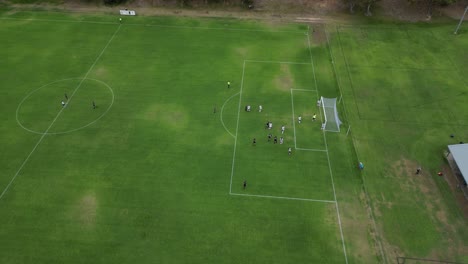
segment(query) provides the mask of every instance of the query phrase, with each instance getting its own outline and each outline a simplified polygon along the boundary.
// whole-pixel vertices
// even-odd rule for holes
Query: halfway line
[[[242,76],[240,89],[239,96],[239,101],[238,112],[237,123],[236,127],[235,138],[233,154],[232,166],[231,170],[230,185],[229,193],[231,193],[232,189],[232,183],[234,171],[235,159],[236,155],[237,139],[239,124],[240,115],[241,103],[243,87],[244,78],[245,68],[245,62],[244,60],[243,65]]]

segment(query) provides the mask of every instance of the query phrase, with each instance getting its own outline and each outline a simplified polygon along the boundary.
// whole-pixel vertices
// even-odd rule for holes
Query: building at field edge
[[[462,190],[466,199],[468,199],[468,190],[467,186],[468,178],[468,144],[456,144],[454,145],[448,145],[449,152],[446,156],[450,166],[456,179],[458,183],[457,187]]]

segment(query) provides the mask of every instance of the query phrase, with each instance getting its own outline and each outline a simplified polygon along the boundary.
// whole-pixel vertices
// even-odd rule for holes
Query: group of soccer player
[[[285,132],[285,125],[282,125],[281,128],[281,135],[278,140],[278,136],[274,136],[270,133],[269,132],[267,136],[268,142],[274,141],[272,142],[275,144],[277,144],[279,140],[279,144],[283,144],[284,142],[284,138],[283,136]],[[265,125],[265,129],[272,130],[273,128],[273,123],[269,121],[267,121]],[[245,111],[248,112],[250,112],[251,108],[250,104],[245,106]],[[257,140],[256,138],[253,138],[252,143],[253,146],[256,146]],[[288,147],[288,155],[291,155],[292,153],[292,148],[290,147]],[[258,112],[262,112],[263,108],[262,105],[259,105],[258,110]]]

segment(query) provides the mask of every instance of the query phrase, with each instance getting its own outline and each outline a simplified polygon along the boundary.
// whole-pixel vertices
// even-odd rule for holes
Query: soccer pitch
[[[468,262],[466,220],[454,201],[456,194],[436,172],[446,167],[442,154],[447,145],[467,141],[466,60],[467,34],[452,35],[452,24],[398,24],[370,21],[346,25],[312,25],[276,23],[231,19],[198,19],[171,17],[128,17],[120,24],[117,16],[51,12],[30,12],[0,9],[0,77],[0,126],[2,151],[0,155],[0,263],[394,263],[426,263],[424,259],[458,262]],[[323,112],[315,103],[320,97],[339,98],[338,111],[343,124],[340,133],[322,132]],[[422,177],[414,176],[414,168],[422,166]],[[360,160],[366,165],[363,171],[356,169]]]
[[[0,262],[5,263],[129,263],[348,263],[336,194],[331,155],[344,155],[334,143],[329,146],[321,129],[321,114],[315,103],[321,94],[337,95],[334,86],[328,91],[317,91],[308,27],[304,25],[269,26],[258,22],[215,19],[199,20],[167,18],[130,18],[119,24],[113,16],[83,16],[54,13],[12,12],[1,16],[0,33],[7,37],[0,45],[1,98],[2,134],[0,217]],[[268,132],[285,139],[283,144],[267,142]],[[272,131],[264,128],[267,121],[273,122]],[[245,112],[243,108],[247,104],[252,105],[252,112]],[[287,126],[284,135],[280,131],[281,124]],[[297,116],[302,115],[304,121],[298,125]],[[317,121],[311,121],[314,113],[318,115]],[[261,103],[263,112],[256,110]],[[253,137],[258,141],[252,146]]]

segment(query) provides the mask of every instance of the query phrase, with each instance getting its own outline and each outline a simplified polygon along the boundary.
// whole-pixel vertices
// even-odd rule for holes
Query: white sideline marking
[[[128,23],[124,23],[125,25],[134,26],[156,27],[165,28],[188,29],[216,30],[238,31],[257,32],[283,33],[302,34],[306,34],[302,31],[284,30],[276,30],[246,29],[239,28],[217,27],[205,27],[183,26],[164,25],[154,24],[150,24]],[[0,20],[13,20],[32,21],[55,22],[81,23],[98,24],[105,24],[114,25],[121,24],[118,22],[94,21],[90,21],[82,20],[80,21],[76,20],[54,19],[29,18],[18,18],[4,17],[0,17]]]
[[[223,118],[223,111],[225,106],[228,101],[235,96],[241,94],[239,93],[241,92],[237,93],[228,98],[224,103],[221,108],[220,113],[220,119],[223,126],[228,133],[234,138],[236,138],[236,136],[231,133],[227,128],[224,123]]]
[[[313,202],[332,203],[336,203],[336,201],[330,200],[324,200],[314,199],[302,198],[286,197],[276,196],[264,195],[246,194],[234,193],[230,193],[230,195],[241,196],[255,197],[264,198],[282,199],[287,200],[296,200]]]
[[[300,62],[284,61],[277,61],[261,60],[245,60],[246,62],[263,63],[267,63],[284,64],[297,64],[310,65],[310,62]]]
[[[232,165],[230,183],[230,187],[229,192],[231,195],[232,189],[232,182],[234,171],[235,160],[236,152],[237,139],[239,123],[240,116],[241,102],[242,97],[243,85],[245,69],[245,60],[243,63],[243,67],[242,74],[240,90],[239,95],[238,118],[237,116],[237,120],[236,131],[234,146],[233,155]]]
[[[296,91],[306,91],[311,92],[315,92],[318,90],[312,89],[299,89],[291,88],[291,90]]]
[[[281,30],[273,31],[269,30],[253,29],[233,28],[225,27],[205,27],[183,26],[164,25],[156,24],[147,24],[129,23],[125,23],[125,25],[136,26],[158,27],[165,28],[191,29],[210,30],[219,30],[236,31],[257,32],[265,32],[280,33],[284,33],[303,34],[304,32],[303,31]]]
[[[60,22],[79,23],[99,24],[104,24],[115,25],[119,24],[118,22],[114,22],[96,21],[88,21],[80,20],[82,21],[76,20],[68,20],[54,19],[50,19],[30,18],[16,18],[4,17],[0,17],[1,20],[11,20],[30,21],[34,21],[53,22]]]
[[[22,164],[8,184],[0,195],[0,199],[3,199],[2,198],[16,178],[29,159],[47,134],[50,129],[54,124],[65,108],[66,107],[62,107],[49,126],[34,147]],[[83,82],[87,77],[95,65],[109,45],[121,27],[121,25],[119,25],[119,26],[105,46],[94,62],[86,73],[82,80],[80,82],[75,89],[72,94],[71,94],[67,105],[70,103],[72,98],[81,86]]]
[[[294,137],[294,145],[295,149],[297,149],[296,138],[295,121],[294,103],[293,96],[293,91],[291,88],[290,92],[291,94],[292,116],[293,129]]]
[[[336,195],[336,191],[335,189],[333,176],[331,166],[328,149],[328,145],[326,139],[326,135],[324,131],[323,134],[326,149],[326,153],[328,164],[332,185],[334,197],[338,219],[338,221],[340,232],[342,243],[343,251],[345,259],[345,263],[348,264],[348,261],[344,239],[343,230],[341,220],[338,203]],[[309,53],[312,67],[316,90],[317,90],[317,97],[319,96],[314,64],[313,59],[311,48],[310,39],[310,37],[308,33],[307,37]],[[320,112],[320,114],[322,120],[322,115]]]
[[[329,150],[325,149],[326,150],[320,149],[316,149],[300,148],[295,148],[298,150],[311,151],[322,152],[326,152]]]

